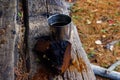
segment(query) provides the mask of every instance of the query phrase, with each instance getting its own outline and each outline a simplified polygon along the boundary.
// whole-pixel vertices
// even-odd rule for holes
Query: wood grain
[[[39,78],[42,76],[46,78],[42,78],[42,80],[46,80],[51,79],[51,74],[53,73],[48,72],[42,64],[38,64],[36,61],[37,57],[37,55],[32,51],[34,47],[37,40],[36,41],[36,37],[40,37],[43,36],[48,35],[50,34],[49,27],[47,23],[47,16],[46,14],[48,10],[49,15],[59,13],[68,14],[67,8],[66,8],[64,0],[47,0],[48,1],[46,4],[46,0],[30,0],[28,2],[29,10],[29,28],[30,26],[29,35],[29,51],[31,63],[31,74],[32,78],[34,76],[33,80],[40,80]],[[72,43],[72,60],[73,60],[71,65],[64,74],[56,76],[52,76],[53,79],[62,80],[95,80],[95,77],[92,70],[90,66],[90,63],[86,55],[79,38],[76,27],[72,24],[70,25],[72,28],[71,38],[70,42]],[[47,77],[47,78],[45,77],[46,75]],[[44,74],[42,73],[45,72]]]
[[[47,17],[53,14],[59,13],[68,14],[67,8],[65,5],[65,4],[64,0],[47,0],[47,3],[46,0],[28,0],[29,18],[29,29],[28,44],[30,59],[30,79],[37,80],[46,80],[50,79],[65,80],[95,80],[95,79],[94,75],[90,66],[89,60],[88,60],[79,38],[76,27],[72,24],[68,26],[72,26],[72,30],[70,42],[72,43],[72,63],[71,65],[64,74],[60,75],[54,75],[46,69],[43,65],[38,63],[36,60],[38,57],[33,50],[38,37],[49,35],[50,33],[49,27],[47,21]],[[24,31],[25,31],[23,27],[24,26],[23,24],[19,24],[19,21],[16,21],[17,12],[18,8],[18,2],[15,0],[0,0],[0,80],[9,80],[20,79],[24,80],[28,79],[26,77],[28,74],[24,70],[26,63],[23,59],[25,58],[24,55]],[[16,78],[15,79],[14,73],[15,75],[16,73]],[[15,68],[15,73],[14,71],[14,66]],[[20,75],[17,74],[18,73],[20,73]]]
[[[0,80],[14,80],[14,52],[15,42],[16,36],[14,32],[16,28],[15,27],[15,23],[16,19],[15,21],[16,15],[15,17],[16,11],[16,0],[0,0]]]

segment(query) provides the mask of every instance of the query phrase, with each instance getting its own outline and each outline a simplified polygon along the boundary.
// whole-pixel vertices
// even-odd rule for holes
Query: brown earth
[[[84,48],[86,52],[91,63],[98,65],[102,67],[108,68],[111,65],[117,61],[120,60],[120,0],[77,0],[75,4],[72,6],[71,10],[71,14],[73,21],[77,27],[80,38],[82,42]],[[120,66],[118,66],[115,70],[120,72]],[[102,80],[104,79],[100,79],[98,80]]]

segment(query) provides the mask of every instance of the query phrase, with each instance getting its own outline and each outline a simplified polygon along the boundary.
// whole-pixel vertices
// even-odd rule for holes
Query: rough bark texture
[[[26,69],[26,63],[24,55],[25,52],[24,47],[24,40],[25,28],[23,22],[23,16],[22,5],[21,0],[0,0],[0,80],[26,80],[28,75],[27,76]],[[18,15],[19,14],[21,15]]]
[[[28,27],[25,20],[26,20],[27,16],[25,9],[23,9],[24,7],[22,4],[21,0],[0,0],[0,80],[47,80],[49,79],[52,80],[95,80],[95,79],[94,75],[90,66],[89,60],[88,60],[79,38],[76,27],[72,24],[70,25],[72,28],[71,38],[70,41],[72,44],[72,49],[71,53],[72,57],[72,62],[70,66],[66,71],[64,74],[59,75],[55,75],[53,74],[41,64],[37,62],[38,57],[33,50],[36,43],[38,37],[49,35],[50,33],[49,27],[47,21],[47,17],[51,15],[56,13],[60,13],[69,14],[65,5],[65,4],[64,0],[28,0],[29,18],[29,29]],[[28,74],[30,68],[29,78],[29,79],[28,78]],[[28,44],[26,44],[26,43],[28,39]],[[28,48],[28,52],[26,51]],[[29,67],[29,63],[30,61],[30,65]],[[24,3],[25,0],[23,0]],[[22,16],[25,15],[26,15],[26,16]],[[28,33],[29,31],[29,35]]]
[[[16,11],[16,0],[0,0],[0,80],[14,80],[14,57],[15,41],[16,37],[15,32],[14,32],[16,28],[15,27],[15,21],[16,15],[15,17]]]
[[[88,60],[86,55],[79,38],[76,27],[72,24],[71,23],[72,31],[71,38],[70,42],[72,43],[72,63],[65,73],[61,75],[56,76],[49,72],[46,68],[41,65],[43,64],[39,64],[36,62],[37,56],[33,51],[32,51],[34,47],[37,40],[36,41],[36,37],[45,36],[45,35],[49,35],[50,31],[49,32],[49,27],[47,23],[47,13],[49,13],[49,17],[51,14],[60,13],[68,14],[68,13],[67,9],[63,0],[47,0],[47,3],[46,0],[30,0],[28,1],[29,11],[29,29],[29,51],[31,63],[31,69],[30,71],[32,80],[46,80],[50,79],[65,80],[95,80],[95,77],[90,66],[89,60]]]

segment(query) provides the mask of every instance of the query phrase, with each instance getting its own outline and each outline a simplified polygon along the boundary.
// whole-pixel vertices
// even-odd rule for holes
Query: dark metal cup
[[[71,19],[68,15],[62,14],[57,14],[50,16],[48,19],[48,23],[50,27],[51,32],[51,36],[53,40],[69,40],[70,38],[71,33],[71,29],[70,22],[71,24]]]

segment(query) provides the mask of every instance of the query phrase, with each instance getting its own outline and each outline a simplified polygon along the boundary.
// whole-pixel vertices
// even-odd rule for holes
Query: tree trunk
[[[16,9],[16,0],[0,0],[0,80],[14,80],[14,55],[15,43],[16,35],[14,34],[15,26],[15,19],[16,15],[15,17]]]
[[[36,41],[35,38],[43,36],[48,36],[50,34],[49,27],[47,23],[47,17],[53,14],[59,13],[68,14],[68,11],[63,0],[31,0],[28,1],[29,11],[29,40],[29,51],[31,63],[31,75],[33,78],[33,80],[46,80],[51,79],[51,80],[55,79],[60,80],[95,80],[95,77],[92,70],[90,66],[89,60],[87,59],[87,55],[86,55],[79,38],[76,27],[72,24],[71,23],[72,31],[71,38],[70,42],[72,43],[72,52],[71,50],[72,60],[73,60],[72,63],[65,73],[61,75],[55,76],[48,72],[46,68],[41,65],[43,64],[38,64],[36,61],[37,57],[33,51],[32,50],[35,45]]]
[[[55,80],[95,80],[95,77],[90,65],[89,61],[80,41],[77,31],[76,26],[71,23],[71,25],[72,29],[70,42],[72,43],[72,49],[71,54],[72,58],[72,62],[68,69],[62,74],[58,75],[54,75],[50,72],[41,64],[37,62],[38,57],[33,50],[36,43],[38,37],[45,36],[50,34],[50,30],[47,21],[48,16],[49,16],[56,13],[69,14],[64,0],[0,0],[0,80]]]

